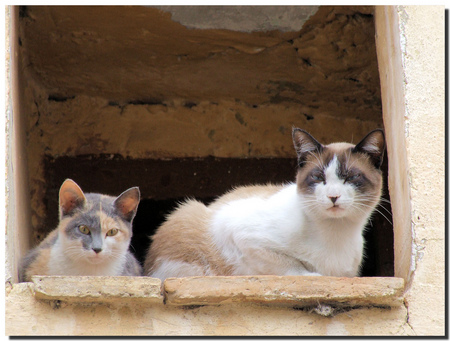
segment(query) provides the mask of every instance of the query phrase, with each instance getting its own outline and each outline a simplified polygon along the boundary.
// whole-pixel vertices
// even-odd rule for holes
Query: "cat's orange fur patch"
[[[211,218],[212,211],[202,203],[195,200],[189,200],[171,214],[171,219],[165,222],[153,237],[152,247],[154,251],[151,255],[159,255],[156,259],[149,255],[147,256],[144,266],[144,274],[149,274],[152,270],[160,265],[161,259],[167,259],[189,263],[204,268],[208,268],[211,273],[215,275],[231,275],[231,267],[226,265],[223,259],[212,245],[212,241],[208,229],[208,223]],[[183,248],[178,247],[182,244]]]
[[[125,241],[129,239],[129,229],[122,223],[118,220],[112,218],[105,214],[105,213],[101,211],[98,213],[99,217],[101,226],[102,233],[105,237],[108,231],[114,228],[115,228],[119,229],[119,233],[113,237],[119,242]]]

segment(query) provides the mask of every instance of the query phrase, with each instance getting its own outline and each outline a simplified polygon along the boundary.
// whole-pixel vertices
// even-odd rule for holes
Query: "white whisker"
[[[375,211],[379,213],[381,215],[392,225],[392,224],[391,220],[386,217],[381,211],[376,208],[373,208],[373,211]],[[356,207],[356,205],[357,205],[370,208],[372,209],[372,206],[364,204],[360,202],[357,202],[352,206]]]

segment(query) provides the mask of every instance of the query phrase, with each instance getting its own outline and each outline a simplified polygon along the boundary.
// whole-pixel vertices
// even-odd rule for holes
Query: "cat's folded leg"
[[[321,276],[321,274],[313,271],[315,270],[313,266],[294,257],[279,251],[275,251],[267,248],[258,248],[249,247],[245,248],[241,248],[240,251],[242,255],[241,262],[241,271],[238,271],[239,274],[258,274],[284,276]]]
[[[306,262],[294,257],[290,258],[289,266],[286,268],[284,276],[321,276],[323,275],[313,270],[316,270],[312,265],[307,262]]]
[[[315,269],[309,264],[304,262],[297,259],[294,260],[286,270],[284,275],[287,276],[323,276],[319,273],[314,271]]]

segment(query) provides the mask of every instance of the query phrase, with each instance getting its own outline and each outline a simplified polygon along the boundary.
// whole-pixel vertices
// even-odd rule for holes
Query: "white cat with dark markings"
[[[19,275],[19,281],[29,281],[33,275],[113,276],[139,276],[143,273],[141,266],[129,250],[132,233],[132,222],[137,210],[140,199],[140,193],[137,187],[130,188],[116,198],[111,196],[93,193],[84,194],[80,187],[72,180],[68,179],[62,184],[59,194],[60,220],[58,227],[54,230],[35,248],[30,251],[22,260]]]
[[[363,256],[363,231],[372,213],[380,201],[382,185],[381,167],[385,146],[383,130],[374,130],[356,145],[344,143],[321,144],[305,131],[294,127],[293,140],[298,159],[298,170],[295,184],[240,187],[219,198],[208,206],[194,200],[189,200],[179,206],[167,219],[152,238],[153,242],[148,252],[143,273],[156,278],[220,275],[293,275],[358,276]]]

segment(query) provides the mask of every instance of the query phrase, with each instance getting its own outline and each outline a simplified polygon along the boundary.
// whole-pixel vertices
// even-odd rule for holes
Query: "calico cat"
[[[321,144],[304,130],[295,127],[292,133],[294,145],[298,158],[298,169],[295,183],[284,185],[272,185],[241,187],[226,194],[207,206],[195,200],[187,200],[171,213],[152,238],[152,244],[147,254],[144,266],[144,274],[156,278],[221,275],[316,275],[354,277],[358,276],[363,254],[363,230],[380,199],[382,186],[381,166],[385,147],[383,130],[374,130],[356,145],[344,143]]]
[[[19,273],[19,281],[29,281],[32,275],[60,275],[139,276],[143,273],[141,266],[128,249],[132,235],[132,221],[136,213],[140,198],[140,190],[136,187],[130,188],[116,198],[110,196],[92,193],[84,194],[80,187],[72,180],[68,179],[62,185],[59,192],[59,209],[60,221],[58,227],[47,236],[37,247],[33,249],[23,258]]]

